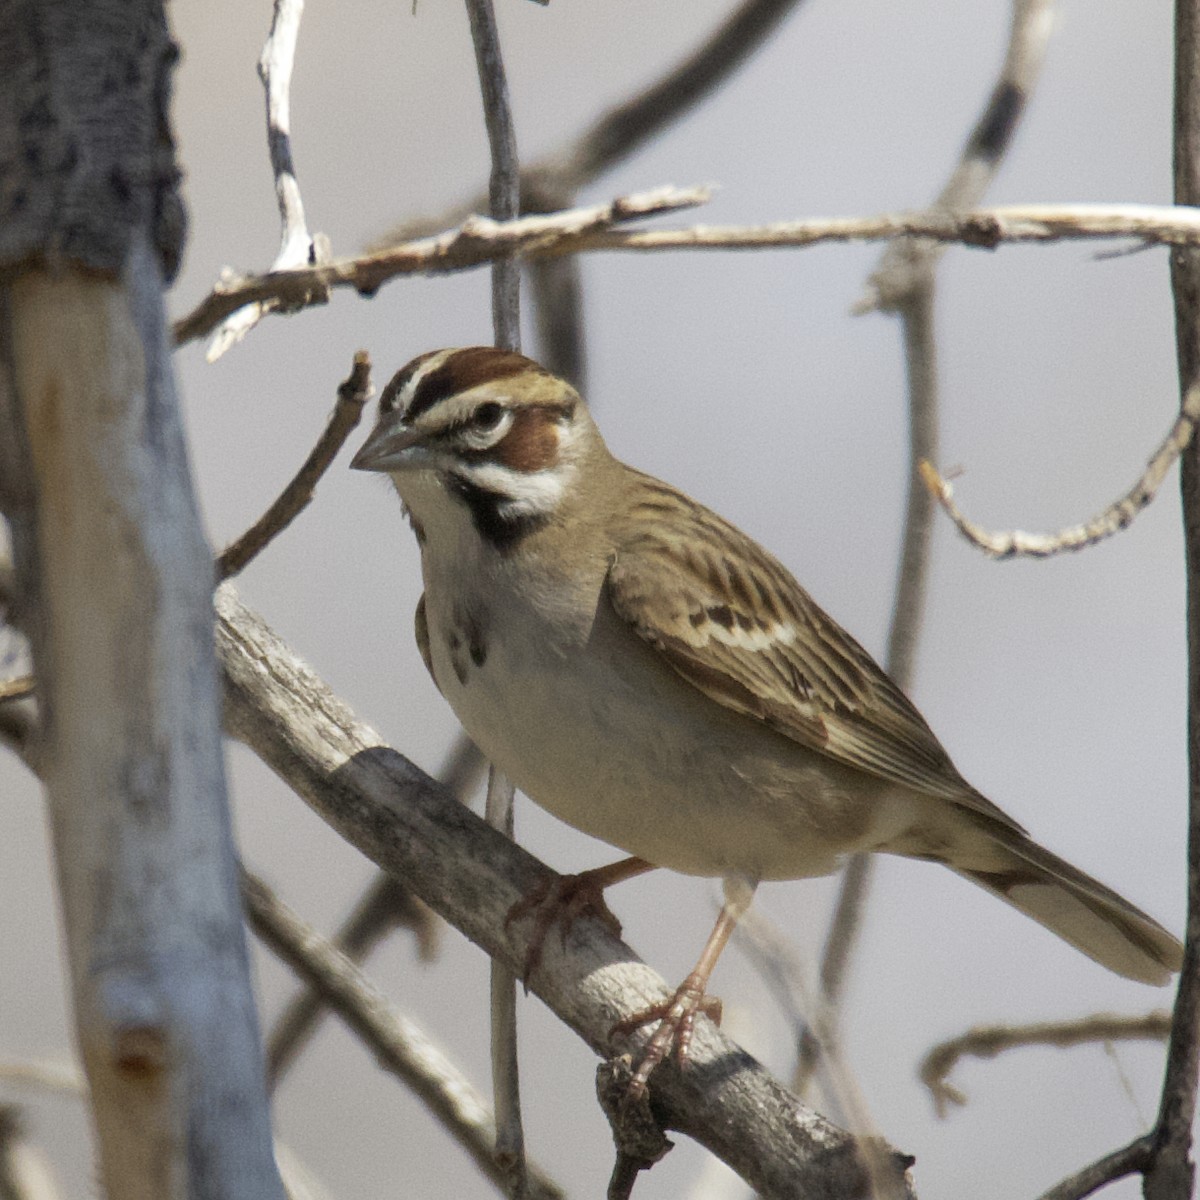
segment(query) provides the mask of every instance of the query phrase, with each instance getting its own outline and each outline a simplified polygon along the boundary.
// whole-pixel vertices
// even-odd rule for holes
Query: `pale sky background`
[[[693,493],[762,540],[869,650],[883,655],[906,479],[904,385],[896,321],[848,315],[880,250],[845,246],[803,250],[586,259],[591,401],[615,452]],[[1133,529],[1089,552],[1044,563],[990,563],[941,522],[914,696],[964,775],[1046,843],[1179,931],[1183,930],[1185,806],[1183,582],[1176,475]],[[945,869],[889,859],[881,864],[845,1014],[848,1052],[882,1134],[916,1158],[915,1179],[922,1200],[1029,1198],[1144,1129],[1155,1113],[1163,1052],[1156,1046],[1024,1051],[957,1071],[971,1103],[938,1123],[914,1070],[927,1047],[974,1024],[1164,1007],[1171,994],[1120,980]],[[950,251],[940,273],[943,466],[964,465],[957,495],[986,524],[1051,529],[1090,516],[1130,484],[1171,422],[1177,401],[1166,251],[1097,260],[1095,245]],[[938,190],[992,83],[1008,27],[1007,4],[809,0],[730,85],[588,193],[590,201],[665,183],[721,185],[701,221],[745,222],[919,207]],[[478,190],[488,164],[466,16],[454,0],[343,5],[311,0],[301,33],[293,97],[294,148],[310,222],[347,255],[399,218],[438,210]],[[416,352],[490,340],[487,273],[394,282],[369,301],[340,292],[327,309],[267,321],[215,367],[192,345],[177,356],[199,495],[213,544],[222,545],[255,519],[312,446],[357,347],[373,354],[379,386]],[[410,633],[419,584],[417,549],[386,484],[348,471],[344,453],[306,514],[242,578],[241,592],[372,726],[422,766],[435,770],[456,726],[421,665]],[[1042,82],[991,201],[1169,201],[1171,9],[1165,0],[1062,0]],[[176,3],[170,13],[184,54],[174,106],[192,227],[184,271],[170,300],[176,314],[196,303],[223,267],[265,268],[278,238],[255,62],[270,20],[269,2]],[[558,147],[600,109],[660,72],[733,8],[729,0],[497,2],[523,157]],[[333,1022],[279,1094],[278,1129],[337,1197],[494,1195],[435,1123]],[[69,1043],[50,867],[37,790],[19,764],[2,757],[0,1057],[64,1056]],[[232,786],[244,858],[311,921],[330,929],[373,872],[243,749],[231,750]],[[520,1004],[529,1149],[580,1198],[603,1194],[613,1156],[608,1128],[593,1098],[594,1056],[532,998]],[[400,936],[371,965],[376,979],[487,1090],[487,962],[478,950],[447,930],[441,961],[425,968]],[[690,968],[714,915],[713,885],[659,873],[610,894],[630,943],[674,984]],[[720,963],[712,985],[749,1047],[780,1073],[790,1067],[784,1025],[736,948]],[[758,903],[811,956],[822,941],[834,885],[809,881],[764,886]],[[77,1105],[32,1096],[33,1124],[76,1196],[92,1188]],[[517,827],[527,846],[561,871],[607,862],[612,852],[520,802]],[[674,1152],[637,1186],[643,1199],[688,1195],[707,1155],[681,1137]],[[259,990],[268,1020],[292,990],[288,974],[256,951]],[[1129,1181],[1104,1194],[1118,1200],[1141,1194]]]

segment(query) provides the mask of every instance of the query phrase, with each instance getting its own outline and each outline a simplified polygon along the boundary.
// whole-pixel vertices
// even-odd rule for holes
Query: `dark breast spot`
[[[460,685],[466,686],[472,664],[477,670],[485,665],[487,658],[487,641],[483,622],[478,615],[463,608],[456,608],[446,639],[452,667]]]

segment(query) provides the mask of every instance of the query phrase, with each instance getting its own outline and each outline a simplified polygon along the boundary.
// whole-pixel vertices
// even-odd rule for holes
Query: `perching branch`
[[[217,581],[223,581],[237,574],[311,502],[316,485],[329,467],[349,435],[359,424],[364,406],[372,394],[370,358],[364,350],[355,354],[351,374],[338,387],[335,408],[325,429],[300,469],[259,520],[221,553],[217,560]]]
[[[253,749],[346,839],[395,875],[473,941],[516,972],[526,957],[533,919],[518,921],[506,930],[505,917],[515,902],[548,877],[548,868],[480,820],[405,759],[382,744],[224,585],[217,593],[219,655],[226,677],[226,729]],[[851,1136],[800,1104],[757,1063],[702,1018],[698,1023],[687,1070],[667,1061],[655,1074],[652,1095],[668,1126],[690,1135],[724,1160],[766,1197],[866,1198],[866,1180]],[[600,1055],[611,1053],[610,1032],[617,1021],[669,995],[666,985],[597,919],[578,919],[565,946],[556,938],[546,939],[541,966],[531,980],[531,990]],[[636,1055],[649,1035],[643,1028],[623,1037],[620,1048]],[[911,1160],[890,1152],[898,1187]]]
[[[629,197],[608,205],[498,223],[482,217],[470,217],[453,230],[354,258],[219,283],[192,312],[174,324],[175,341],[180,345],[206,334],[230,312],[252,301],[274,300],[291,310],[303,308],[315,287],[349,287],[369,296],[392,279],[404,275],[449,273],[478,267],[503,257],[541,258],[588,252],[656,252],[686,250],[770,249],[799,248],[834,242],[883,241],[912,236],[988,249],[1008,244],[1132,238],[1149,245],[1200,246],[1200,210],[1190,207],[1127,205],[1039,205],[1009,206],[964,213],[931,212],[791,221],[759,226],[701,226],[663,231],[633,231],[608,227],[620,222],[705,202],[706,190],[661,190]]]
[[[1170,1033],[1171,1014],[1164,1010],[1135,1016],[1101,1013],[1068,1021],[1039,1022],[1021,1025],[976,1026],[956,1037],[937,1044],[928,1051],[919,1068],[919,1078],[929,1090],[938,1116],[944,1119],[951,1105],[962,1106],[966,1104],[966,1094],[948,1082],[948,1077],[962,1057],[993,1058],[1010,1049],[1034,1046],[1068,1048],[1086,1044],[1113,1042],[1123,1040],[1164,1040]]]
[[[311,264],[323,257],[308,230],[291,150],[290,129],[290,87],[300,22],[305,0],[275,0],[271,29],[259,59],[258,72],[265,91],[268,146],[281,222],[280,248],[270,269],[274,271]],[[250,304],[230,314],[214,334],[206,355],[208,362],[215,361],[248,333],[277,301],[267,300]],[[305,304],[325,303],[328,298],[328,289],[316,287]]]
[[[1128,491],[1087,522],[1047,534],[1029,533],[1019,530],[1000,532],[989,531],[967,518],[954,501],[952,487],[927,460],[920,464],[920,472],[926,487],[968,541],[993,558],[1048,557],[1064,552],[1084,549],[1125,529],[1154,499],[1169,469],[1191,443],[1200,412],[1200,384],[1196,384],[1185,394],[1180,411],[1166,437],[1150,459],[1145,471]]]
[[[362,964],[378,943],[399,924],[412,929],[416,937],[420,957],[427,962],[435,956],[441,920],[400,882],[385,872],[378,871],[333,939],[333,945],[353,963]],[[267,1080],[269,1089],[274,1089],[308,1042],[325,1008],[319,994],[309,988],[300,992],[281,1012],[267,1040]],[[459,800],[465,802],[478,783],[485,764],[480,752],[463,734],[457,737],[437,778]]]
[[[243,871],[242,896],[250,925],[266,945],[322,996],[324,1003],[345,1022],[379,1062],[412,1089],[444,1128],[470,1156],[482,1173],[503,1191],[508,1174],[496,1162],[496,1128],[487,1105],[471,1083],[416,1024],[398,1011],[355,964],[283,904],[263,881]],[[562,1196],[562,1189],[539,1169],[529,1171],[530,1197],[552,1200]]]

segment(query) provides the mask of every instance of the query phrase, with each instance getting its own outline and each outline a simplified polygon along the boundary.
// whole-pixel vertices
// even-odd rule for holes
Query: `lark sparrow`
[[[532,799],[566,822],[635,856],[578,878],[580,890],[597,889],[655,866],[725,880],[726,904],[698,965],[669,1003],[639,1017],[661,1021],[634,1079],[639,1091],[673,1043],[682,1058],[715,961],[759,881],[826,875],[854,851],[888,852],[942,863],[1016,907],[1113,972],[1161,985],[1181,964],[1181,945],[1170,933],[1115,893],[1031,840],[1022,827],[964,781],[912,703],[856,641],[823,612],[780,563],[748,537],[683,493],[614,459],[574,388],[523,356],[486,347],[427,352],[400,369],[381,396],[379,422],[351,465],[390,474],[420,543],[425,591],[416,611],[416,637],[433,680],[479,748]]]

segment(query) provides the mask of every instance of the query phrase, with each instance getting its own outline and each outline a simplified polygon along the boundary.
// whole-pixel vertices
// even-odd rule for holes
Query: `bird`
[[[965,780],[912,702],[856,640],[823,611],[783,565],[749,536],[676,488],[622,462],[610,452],[585,402],[568,382],[514,351],[476,345],[424,352],[396,372],[381,394],[377,423],[350,465],[390,476],[419,543],[424,591],[415,611],[415,638],[433,681],[479,749],[533,801],[572,826],[622,850],[628,858],[567,879],[558,899],[568,909],[600,899],[604,887],[657,867],[723,880],[725,903],[695,968],[668,1000],[620,1023],[617,1031],[657,1022],[629,1087],[644,1094],[653,1071],[672,1051],[685,1063],[697,1012],[720,1012],[706,988],[715,963],[760,882],[826,876],[857,852],[888,853],[942,864],[1029,916],[1106,968],[1134,980],[1163,986],[1182,965],[1182,946],[1170,932],[1112,890],[1031,839],[1025,829]]]

